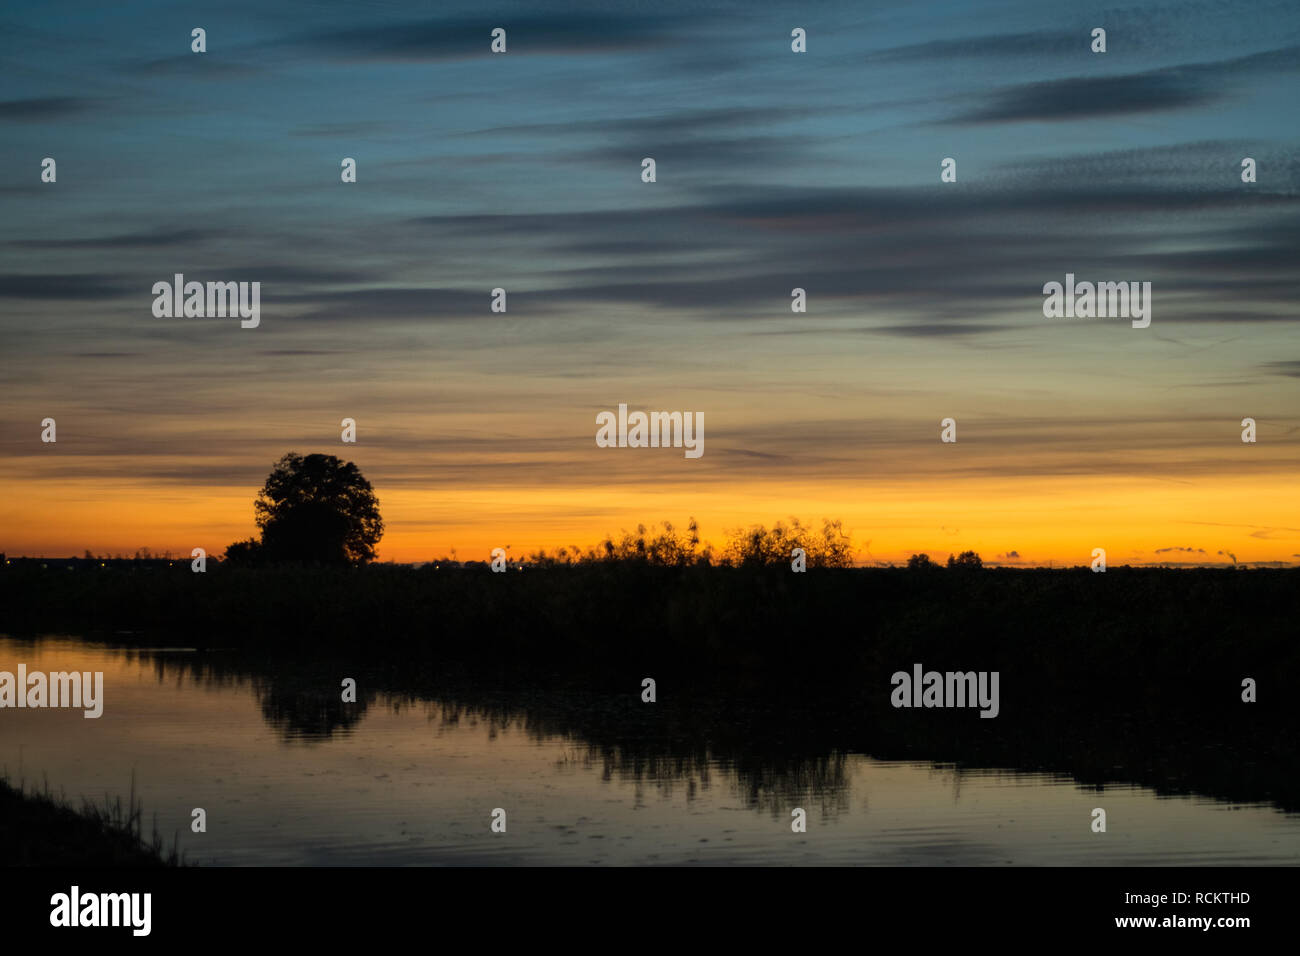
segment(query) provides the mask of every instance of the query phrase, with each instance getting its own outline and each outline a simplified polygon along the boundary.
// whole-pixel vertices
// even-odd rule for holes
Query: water
[[[323,695],[305,695],[235,669],[193,670],[195,653],[178,648],[144,654],[71,639],[18,642],[0,637],[0,669],[104,671],[106,708],[100,720],[86,720],[78,710],[0,710],[0,762],[10,775],[76,798],[126,794],[133,780],[146,812],[169,840],[174,832],[191,861],[215,865],[664,864],[998,865],[1300,864],[1300,817],[1260,804],[1229,803],[1197,795],[1168,797],[1138,786],[1082,786],[1067,776],[874,759],[859,753],[839,753],[783,770],[660,740],[657,759],[555,730],[526,712],[502,717],[443,700],[419,701],[380,695],[350,724]],[[1107,809],[1108,833],[1090,832],[1091,809]],[[207,810],[207,833],[190,833],[191,809]],[[791,809],[807,810],[807,833],[791,833]],[[506,809],[507,833],[489,831],[493,809]]]

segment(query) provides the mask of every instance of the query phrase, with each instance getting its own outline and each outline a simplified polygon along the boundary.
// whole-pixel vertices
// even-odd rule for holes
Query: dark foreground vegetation
[[[599,561],[496,573],[484,568],[213,568],[201,575],[182,567],[138,573],[114,568],[76,572],[12,566],[0,573],[0,630],[15,636],[63,631],[145,646],[159,642],[208,649],[194,664],[264,675],[263,708],[269,722],[323,734],[357,720],[378,693],[510,708],[635,761],[654,757],[654,736],[760,763],[759,777],[790,762],[787,780],[847,749],[877,756],[1055,770],[1099,783],[1120,780],[1300,809],[1295,688],[1300,685],[1300,573],[1290,570],[1169,570],[1113,568],[1106,572],[954,568],[790,570],[787,565],[748,568]],[[891,676],[918,663],[927,670],[1000,672],[1000,715],[981,720],[976,709],[897,709],[890,706]],[[339,701],[339,678],[357,676],[363,700],[352,706]],[[641,704],[641,680],[657,681],[658,703]],[[1242,681],[1257,681],[1258,703],[1243,702]]]
[[[181,861],[174,845],[169,851],[156,828],[148,842],[143,836],[142,810],[132,792],[124,806],[120,799],[106,799],[101,806],[85,800],[80,809],[44,790],[38,791],[0,779],[0,866],[155,867],[180,865]]]

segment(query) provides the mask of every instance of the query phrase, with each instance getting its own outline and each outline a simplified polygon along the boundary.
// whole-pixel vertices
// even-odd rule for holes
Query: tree
[[[922,570],[934,568],[934,564],[927,553],[918,553],[910,556],[907,563],[907,568],[911,570]]]
[[[249,539],[231,544],[227,548],[224,555],[224,560],[232,566],[253,566],[261,562],[261,542],[254,538]]]
[[[804,525],[796,518],[791,518],[789,526],[780,520],[770,529],[760,525],[732,532],[730,540],[721,555],[721,564],[734,567],[777,566],[789,564],[794,547],[803,548],[808,568],[847,568],[853,566],[851,536],[843,530],[842,521],[825,519],[820,533]]]
[[[954,557],[950,553],[947,564],[947,567],[951,569],[977,569],[982,568],[982,560],[976,552],[968,550]]]
[[[373,488],[353,462],[346,463],[334,456],[318,454],[303,456],[290,452],[278,460],[254,503],[256,519],[262,540],[241,542],[227,549],[227,558],[241,564],[259,561],[331,564],[363,564],[375,559],[375,547],[384,530]]]

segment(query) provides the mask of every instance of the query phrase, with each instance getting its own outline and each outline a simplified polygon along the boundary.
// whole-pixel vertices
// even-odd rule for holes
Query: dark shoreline
[[[15,787],[8,780],[0,779],[0,867],[37,867],[150,868],[182,865],[175,848],[166,851],[163,839],[155,832],[151,843],[143,838],[141,809],[132,796],[125,807],[119,802],[107,802],[101,807],[86,803],[79,809],[47,792],[33,791],[25,786]]]
[[[208,571],[0,571],[0,630],[15,636],[64,630],[120,645],[225,648],[172,665],[252,675],[262,681],[266,720],[324,735],[363,714],[367,700],[382,692],[516,713],[631,760],[672,759],[653,738],[669,733],[690,751],[708,747],[754,765],[757,778],[773,772],[795,778],[837,752],[1064,773],[1088,783],[1124,782],[1300,811],[1300,772],[1293,742],[1300,737],[1300,712],[1290,704],[1300,680],[1300,570],[1110,570],[1102,575],[1087,571],[825,569],[660,567],[627,561],[493,574],[485,568],[232,569],[219,566]],[[918,663],[927,669],[1000,672],[999,717],[982,720],[974,709],[893,709],[889,675]],[[338,677],[361,676],[361,703],[339,704]],[[656,679],[659,699],[652,709],[639,701],[642,678]],[[1243,703],[1241,681],[1258,681],[1258,703]]]

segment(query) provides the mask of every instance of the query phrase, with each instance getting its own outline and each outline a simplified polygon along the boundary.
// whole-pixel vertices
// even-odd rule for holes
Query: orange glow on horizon
[[[505,547],[512,558],[566,546],[592,547],[606,536],[667,520],[683,530],[691,516],[698,520],[703,540],[719,547],[734,528],[796,518],[819,527],[823,518],[840,518],[852,536],[857,564],[901,563],[921,550],[941,560],[948,554],[974,549],[989,564],[1029,566],[1087,565],[1096,546],[1106,548],[1108,564],[1168,564],[1297,563],[1300,537],[1294,482],[1284,475],[1220,475],[1182,483],[1156,478],[935,478],[925,483],[893,481],[798,483],[768,479],[726,487],[685,488],[661,485],[565,488],[520,486],[446,489],[434,492],[402,486],[388,491],[376,483],[386,530],[377,552],[380,561],[417,562],[450,556],[486,560],[494,547]],[[0,482],[1,550],[13,556],[133,555],[138,548],[187,557],[195,546],[219,556],[228,544],[256,534],[248,488],[202,487],[178,496],[175,486],[95,481],[93,494],[84,479]]]

